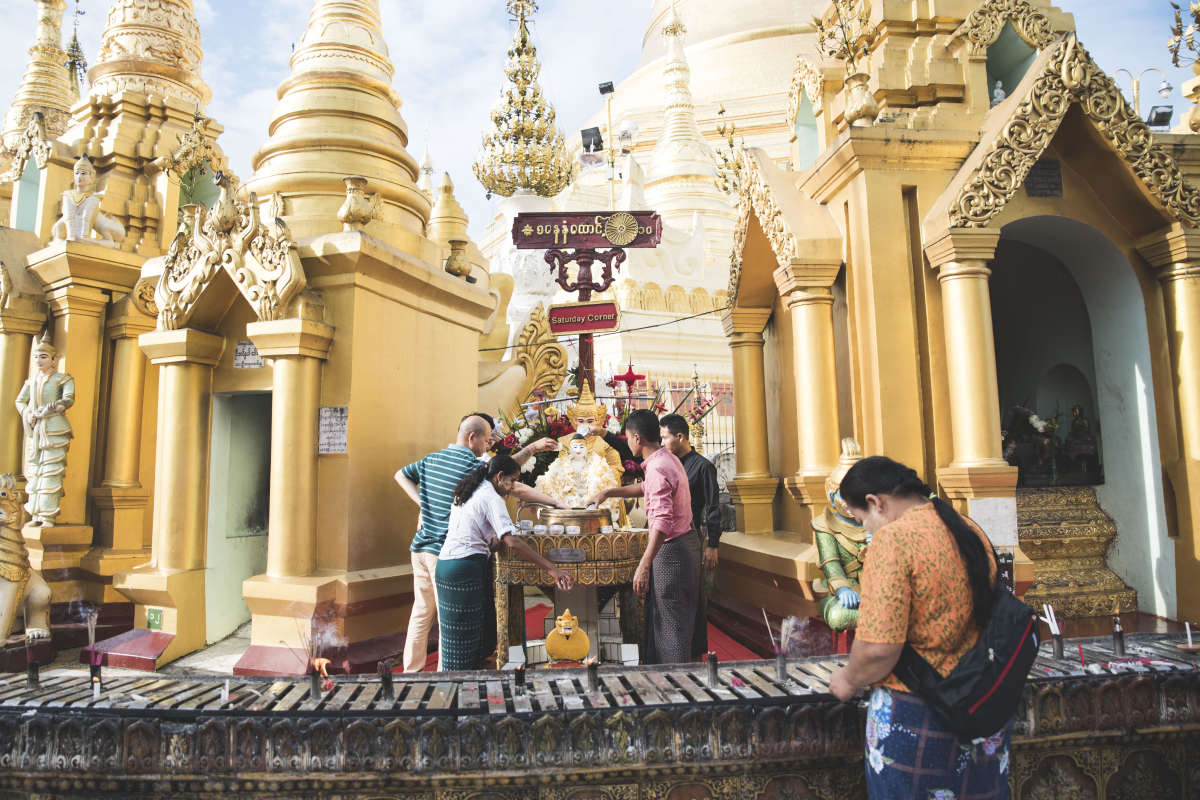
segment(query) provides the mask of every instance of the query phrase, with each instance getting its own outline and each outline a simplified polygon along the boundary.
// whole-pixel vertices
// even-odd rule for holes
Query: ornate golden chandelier
[[[474,173],[490,194],[509,196],[521,188],[546,197],[554,196],[564,189],[572,178],[572,164],[566,154],[563,133],[555,127],[555,110],[545,99],[537,80],[540,69],[536,51],[530,40],[527,19],[537,9],[534,0],[508,0],[507,6],[518,22],[513,44],[509,49],[505,73],[510,84],[504,91],[490,115],[495,129],[485,134],[474,167]]]

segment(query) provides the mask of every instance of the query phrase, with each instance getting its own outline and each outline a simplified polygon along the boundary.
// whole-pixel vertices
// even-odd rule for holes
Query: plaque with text
[[[524,213],[515,216],[512,230],[513,242],[517,249],[551,249],[574,248],[585,249],[608,248],[656,248],[661,241],[662,221],[658,214],[651,211],[614,211],[616,212]]]
[[[248,340],[237,341],[234,353],[234,361],[233,365],[235,369],[260,369],[265,366],[264,362],[257,350],[253,342]]]
[[[548,560],[557,563],[583,563],[586,559],[586,552],[581,548],[550,548],[548,552]]]
[[[1028,197],[1049,198],[1061,198],[1063,194],[1061,167],[1060,162],[1056,159],[1044,158],[1037,161],[1030,170],[1024,183],[1026,193]]]
[[[547,313],[551,333],[555,335],[566,335],[613,331],[618,329],[620,321],[620,311],[616,303],[612,301],[588,302],[552,305]]]
[[[346,454],[348,447],[348,407],[322,407],[319,411],[319,432],[318,451],[319,455]]]

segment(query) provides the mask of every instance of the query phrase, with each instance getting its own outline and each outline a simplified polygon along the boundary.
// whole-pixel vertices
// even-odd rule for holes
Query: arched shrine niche
[[[1015,30],[1011,22],[1006,22],[995,42],[987,47],[986,65],[987,81],[990,97],[998,81],[1006,96],[1014,91],[1037,56],[1037,50],[1024,41]]]
[[[1019,486],[1093,485],[1102,483],[1099,458],[1089,460],[1085,468],[1077,455],[1087,448],[1099,454],[1099,423],[1095,400],[1096,368],[1088,309],[1081,292],[1068,270],[1052,255],[1022,242],[1002,238],[997,248],[991,283],[991,298],[1005,459],[1019,468]],[[1072,435],[1070,447],[1065,446],[1068,435]],[[1078,406],[1079,418],[1072,412]]]

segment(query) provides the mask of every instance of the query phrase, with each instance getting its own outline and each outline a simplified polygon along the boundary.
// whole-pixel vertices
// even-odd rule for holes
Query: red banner
[[[582,249],[623,248],[656,248],[661,240],[662,224],[659,214],[649,211],[616,211],[611,212],[533,213],[518,214],[514,220],[512,233],[514,245],[519,249],[578,248]]]
[[[616,303],[612,301],[598,301],[592,302],[563,304],[551,306],[548,313],[550,332],[555,335],[577,334],[613,331],[619,327],[620,311]]]

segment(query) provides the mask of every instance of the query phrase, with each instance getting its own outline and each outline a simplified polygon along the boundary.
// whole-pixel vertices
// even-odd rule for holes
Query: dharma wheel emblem
[[[637,236],[639,228],[636,218],[631,214],[624,212],[619,212],[609,217],[604,226],[604,235],[610,244],[617,247],[622,247],[632,242]]]

